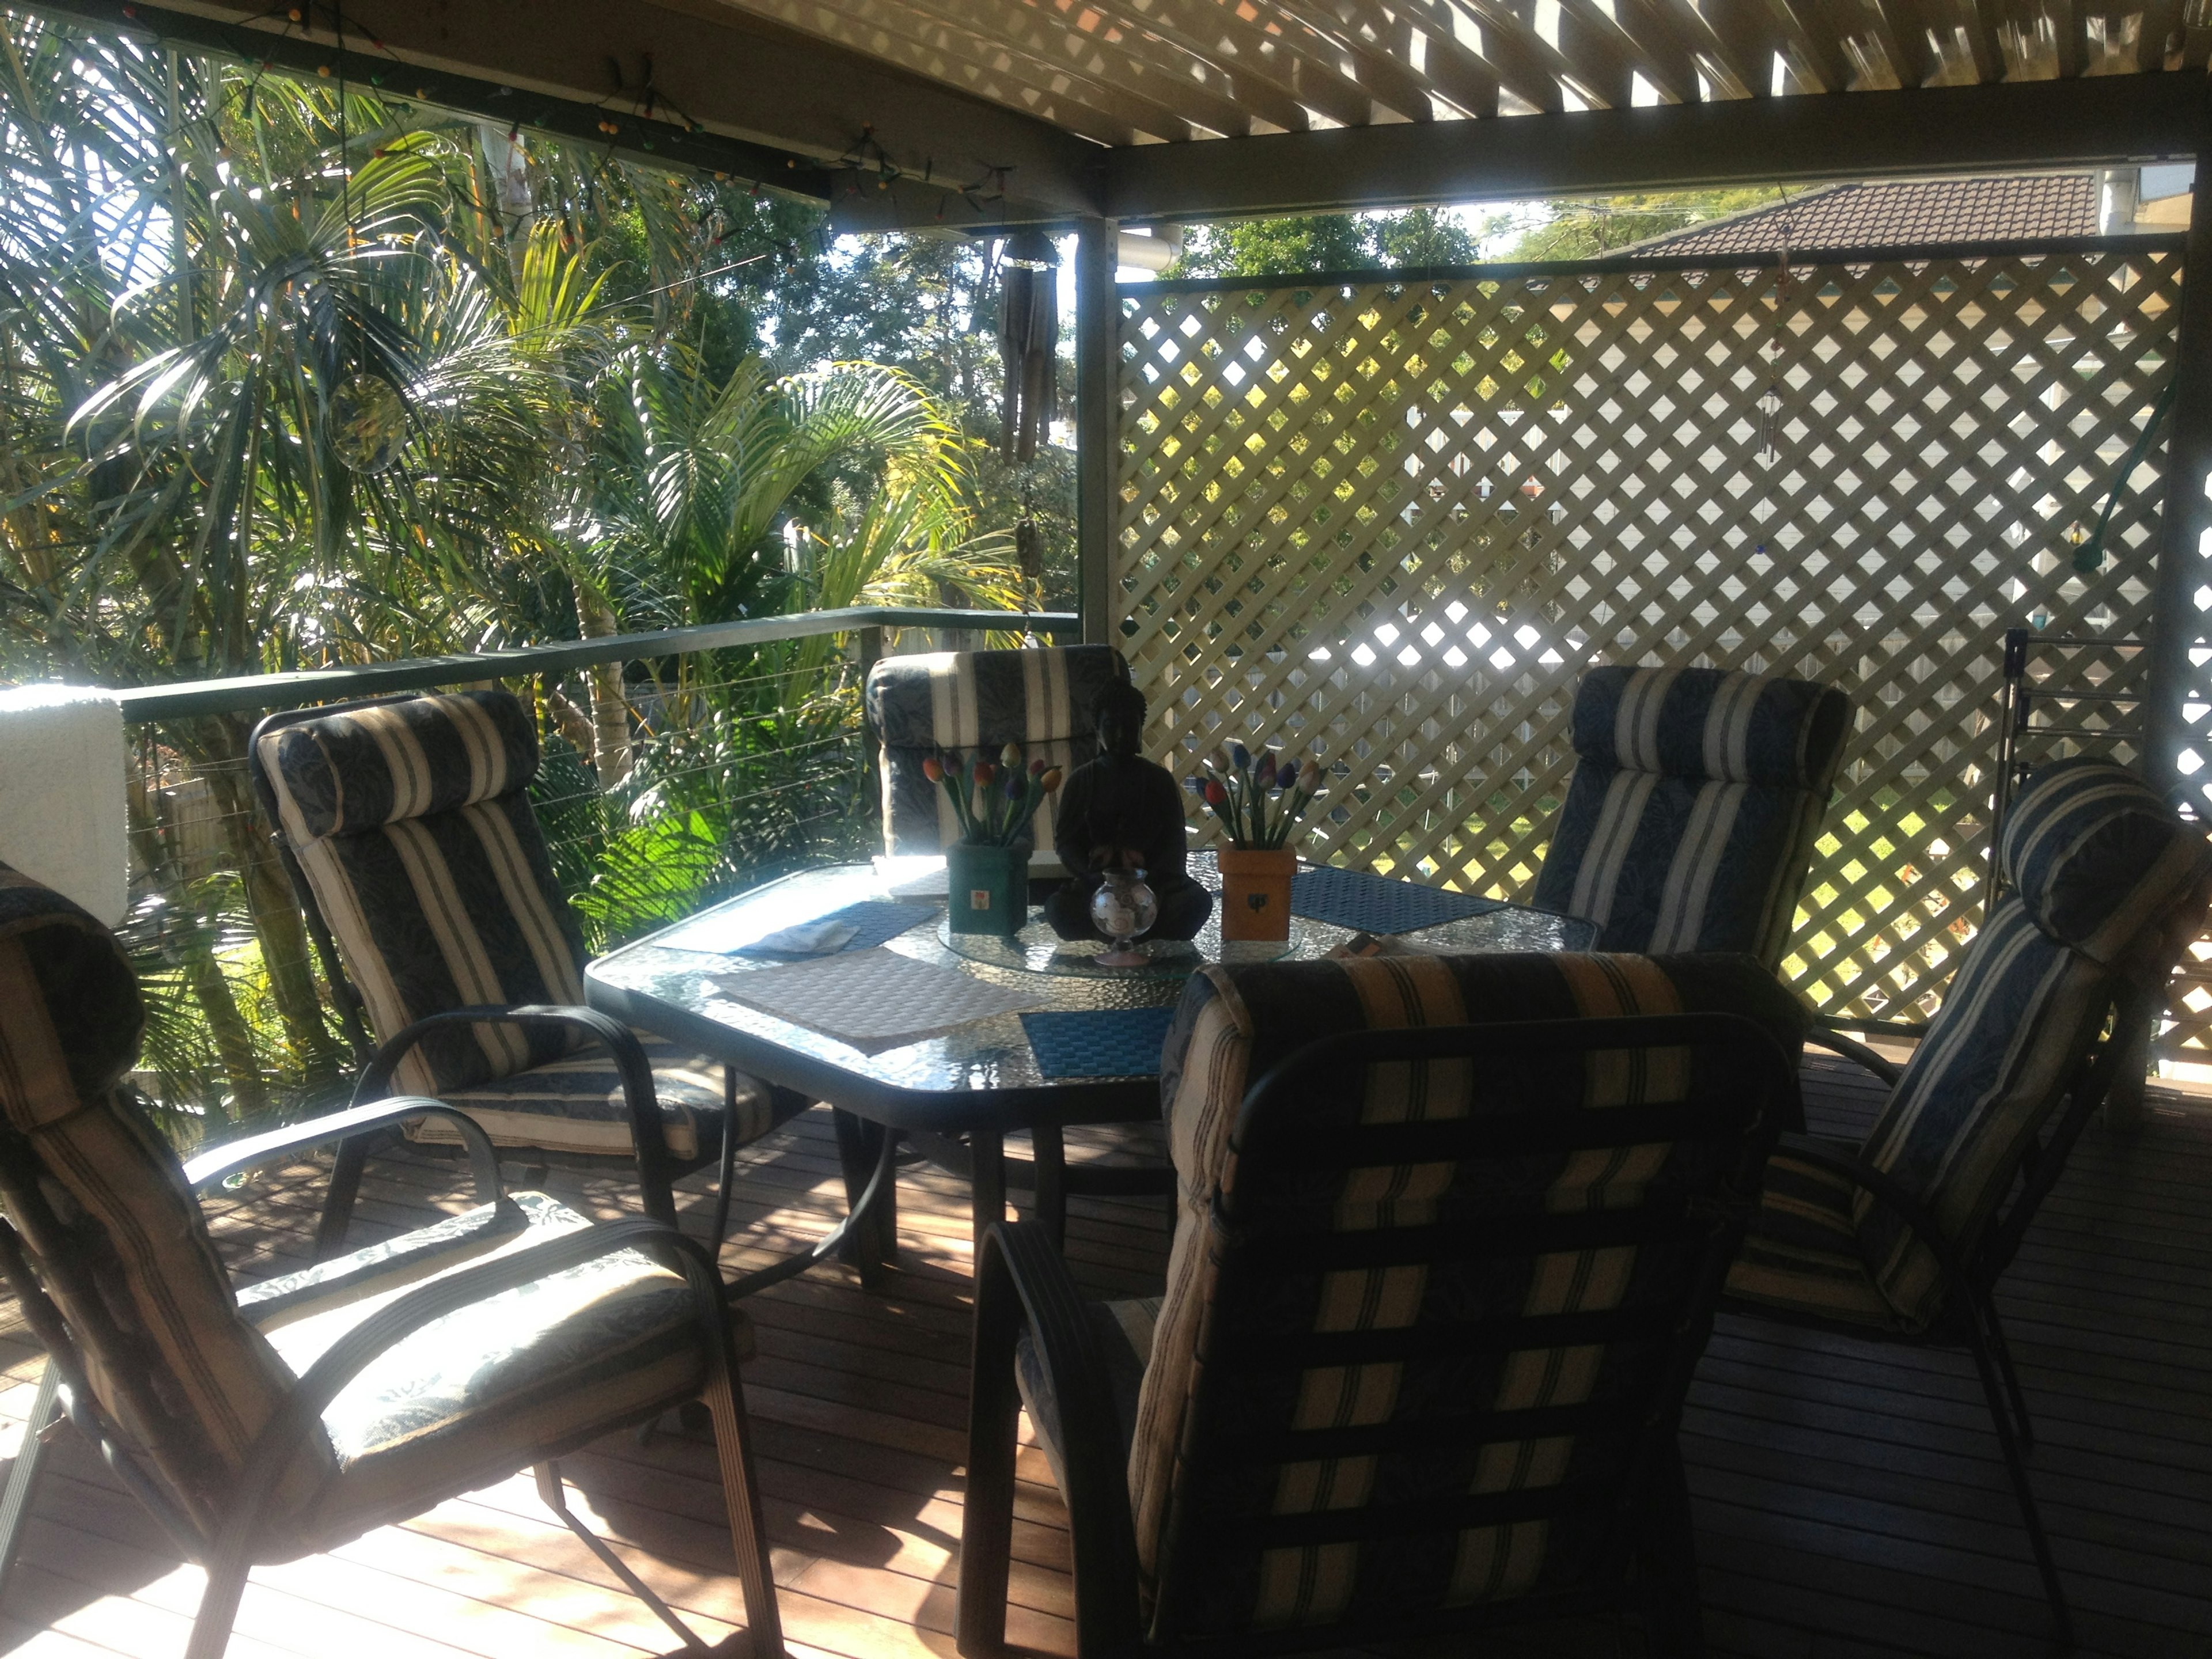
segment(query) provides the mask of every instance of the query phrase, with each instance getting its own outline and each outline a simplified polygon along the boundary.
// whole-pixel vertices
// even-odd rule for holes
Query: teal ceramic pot
[[[957,843],[946,848],[950,928],[956,933],[1012,936],[1027,921],[1029,848],[1025,846],[1001,847]]]

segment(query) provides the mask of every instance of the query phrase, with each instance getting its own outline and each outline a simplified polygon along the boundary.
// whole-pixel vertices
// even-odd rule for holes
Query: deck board
[[[1723,1316],[1695,1385],[1684,1427],[1712,1651],[1737,1659],[1898,1659],[1898,1656],[2013,1656],[2040,1650],[2044,1608],[1972,1368],[1961,1354],[1884,1348]],[[2131,1137],[2087,1134],[1999,1294],[2041,1434],[2033,1466],[2089,1656],[2212,1656],[2212,1114],[2166,1103]],[[964,1182],[928,1168],[901,1171],[901,1267],[877,1294],[839,1266],[774,1288],[750,1303],[760,1352],[744,1372],[781,1607],[796,1659],[945,1659],[952,1651],[971,1261]],[[319,1557],[256,1572],[231,1650],[240,1659],[460,1659],[461,1656],[617,1659],[670,1652],[673,1639],[548,1512],[521,1475]],[[156,1659],[181,1651],[200,1578],[86,1450],[64,1437],[0,1611],[0,1649],[60,1659]],[[713,1638],[743,1623],[711,1449],[679,1437],[621,1435],[564,1462],[571,1497],[635,1569]],[[747,1152],[726,1266],[759,1265],[826,1230],[842,1209],[842,1186],[827,1115],[813,1113]],[[1046,1656],[1073,1652],[1066,1517],[1039,1453],[1025,1446],[1019,1464],[1009,1632],[1017,1644]],[[264,1174],[209,1208],[221,1249],[241,1279],[285,1271],[307,1260],[322,1171],[306,1165]],[[1068,1252],[1079,1279],[1100,1295],[1155,1290],[1164,1263],[1165,1217],[1158,1200],[1076,1200]],[[468,1185],[442,1158],[401,1152],[372,1165],[353,1239],[365,1243],[470,1206]],[[1811,1127],[1839,1136],[1863,1133],[1880,1096],[1843,1066],[1815,1059],[1806,1068]],[[505,1174],[601,1218],[635,1212],[635,1194],[620,1175],[515,1164]],[[13,1453],[40,1360],[9,1309],[0,1314],[0,1452]],[[1613,1631],[1588,1623],[1512,1632],[1484,1651],[1553,1659],[1616,1651]],[[1119,1130],[1072,1136],[1091,1156],[1133,1153]],[[696,1178],[680,1200],[694,1226],[704,1226],[710,1200]]]

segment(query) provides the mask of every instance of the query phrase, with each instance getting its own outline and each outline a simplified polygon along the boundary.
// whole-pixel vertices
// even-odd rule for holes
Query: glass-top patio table
[[[596,960],[586,973],[589,1004],[629,1024],[829,1104],[872,1127],[855,1142],[854,1123],[839,1123],[849,1182],[873,1163],[872,1140],[883,1130],[967,1143],[977,1231],[1005,1215],[1004,1135],[1016,1130],[1056,1132],[1064,1126],[1158,1120],[1160,1109],[1157,1075],[1048,1077],[1017,1012],[1001,1013],[875,1053],[750,1006],[729,994],[730,976],[776,968],[781,961],[731,954],[771,932],[832,915],[856,903],[893,898],[928,909],[883,948],[1026,996],[1036,1010],[1055,1012],[1168,1007],[1178,1000],[1187,976],[1205,961],[1320,957],[1352,935],[1352,929],[1295,915],[1288,945],[1221,945],[1217,917],[1189,947],[1157,946],[1146,968],[1104,969],[1089,963],[1095,947],[1062,947],[1036,915],[1015,942],[949,934],[943,899],[896,892],[873,865],[845,865],[803,872],[769,883]],[[1595,930],[1588,921],[1510,905],[1403,933],[1407,943],[1449,952],[1586,949]],[[1210,855],[1194,854],[1191,873],[1212,885],[1218,881]],[[870,1231],[888,1243],[889,1227]]]

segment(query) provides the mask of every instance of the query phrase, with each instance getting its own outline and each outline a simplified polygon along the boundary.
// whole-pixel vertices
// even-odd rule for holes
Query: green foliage
[[[1770,205],[1779,198],[1771,187],[1749,187],[1698,191],[1656,192],[1547,204],[1537,210],[1536,222],[1528,225],[1498,256],[1507,262],[1568,261],[1596,258],[1649,239],[1754,207]],[[1498,221],[1489,228],[1510,232],[1511,226]]]
[[[1238,222],[1193,228],[1188,234],[1184,254],[1164,274],[1169,276],[1254,276],[1464,264],[1475,259],[1477,245],[1464,228],[1445,210],[1425,207],[1398,213],[1367,215],[1322,215]]]
[[[1014,471],[989,456],[998,378],[991,245],[873,240],[832,249],[820,210],[490,129],[361,88],[207,63],[72,25],[0,12],[0,679],[58,672],[128,685],[402,657],[884,599],[1012,606],[1026,599],[1006,529],[1025,496],[1064,534],[1073,475],[1060,459]],[[871,830],[854,684],[837,643],[822,640],[518,685],[541,715],[544,763],[534,787],[560,878],[598,949],[801,860],[856,851]],[[152,1009],[142,1079],[174,1130],[286,1111],[343,1079],[329,997],[243,787],[244,717],[164,727],[146,750],[163,776],[200,790],[229,859],[212,878],[142,793],[132,811],[140,896],[125,933]]]

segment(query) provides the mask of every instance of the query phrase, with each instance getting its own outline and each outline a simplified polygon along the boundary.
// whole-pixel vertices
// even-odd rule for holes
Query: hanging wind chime
[[[1002,261],[1000,337],[1003,382],[1001,450],[1006,462],[1025,466],[1035,459],[1039,442],[1047,435],[1055,400],[1058,325],[1057,251],[1042,231],[1028,230],[1009,238]],[[1018,564],[1025,587],[1033,592],[1042,576],[1041,535],[1030,512],[1030,479],[1024,477],[1023,513],[1013,531]]]

